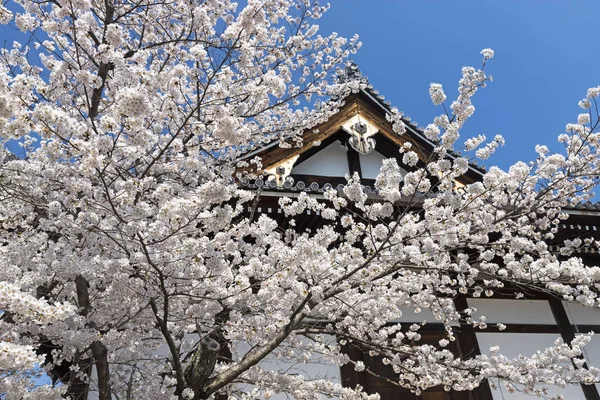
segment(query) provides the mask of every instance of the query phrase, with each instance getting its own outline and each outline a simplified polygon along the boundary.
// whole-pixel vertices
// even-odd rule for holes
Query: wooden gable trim
[[[303,135],[303,146],[299,147],[283,148],[272,146],[263,149],[254,154],[262,159],[263,170],[272,169],[298,155],[297,165],[328,145],[332,135],[348,135],[341,130],[343,124],[357,115],[361,115],[379,131],[375,136],[377,150],[383,147],[378,143],[377,138],[382,139],[386,142],[385,147],[389,147],[386,152],[378,151],[388,157],[393,157],[400,160],[397,149],[407,143],[411,143],[411,150],[416,152],[420,161],[420,166],[424,165],[429,161],[433,148],[432,144],[425,139],[411,126],[407,124],[407,132],[401,136],[394,132],[391,123],[385,118],[389,111],[380,106],[366,94],[362,92],[348,96],[344,106],[326,122],[314,128],[307,130]],[[481,174],[470,168],[465,175],[458,179],[459,184],[464,185],[475,182],[481,179]],[[348,154],[350,171],[360,172],[360,165],[356,161],[356,156],[350,150]],[[319,147],[314,145],[320,143]]]
[[[378,130],[380,134],[384,136],[398,147],[401,147],[408,142],[412,144],[411,150],[416,152],[421,162],[426,162],[431,154],[432,147],[421,141],[416,137],[407,132],[403,135],[399,135],[393,131],[392,125],[386,118],[386,114],[380,107],[375,107],[368,98],[356,96],[357,108],[361,114],[365,116]]]
[[[386,120],[386,113],[381,109],[376,107],[360,93],[349,96],[346,100],[346,104],[326,122],[304,133],[303,138],[304,145],[302,147],[282,148],[267,148],[255,154],[256,156],[261,157],[264,170],[270,168],[296,155],[300,155],[312,149],[316,141],[322,143],[330,136],[337,133],[345,122],[355,116],[360,114],[377,128],[380,134],[383,135],[397,146],[402,146],[407,142],[412,143],[413,149],[419,156],[422,161],[426,161],[431,149],[427,147],[416,138],[409,134],[402,135],[398,135],[393,131],[391,123]]]
[[[376,115],[382,115],[385,123],[390,129],[385,136],[392,138],[398,138],[399,142],[403,144],[408,141],[421,150],[418,153],[415,148],[411,149],[417,153],[421,161],[426,163],[428,159],[428,155],[432,153],[434,144],[426,138],[422,132],[417,128],[409,123],[408,121],[404,120],[407,132],[403,135],[397,135],[391,129],[391,125],[384,116],[390,113],[390,108],[374,97],[367,91],[363,90],[359,93],[363,94],[360,99],[366,104],[369,104],[371,107],[369,112],[373,112]],[[465,184],[476,182],[481,180],[482,176],[485,171],[478,167],[470,165],[468,170],[461,178],[460,183]]]

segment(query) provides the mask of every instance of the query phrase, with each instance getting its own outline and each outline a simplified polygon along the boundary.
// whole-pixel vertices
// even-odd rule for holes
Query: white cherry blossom
[[[365,88],[364,82],[336,78],[346,58],[360,47],[359,39],[320,34],[316,22],[329,7],[310,0],[276,0],[177,2],[52,1],[16,0],[22,9],[13,15],[0,6],[0,22],[12,21],[23,31],[37,31],[41,65],[30,63],[29,48],[16,44],[0,56],[0,141],[20,140],[26,157],[17,158],[2,151],[0,170],[0,311],[0,390],[20,398],[77,397],[76,389],[98,393],[99,398],[202,399],[222,394],[237,398],[264,398],[281,393],[305,400],[318,394],[346,399],[376,399],[359,387],[347,388],[329,378],[274,372],[264,365],[268,360],[302,366],[318,356],[321,363],[337,367],[347,364],[368,373],[368,365],[349,358],[343,346],[356,342],[399,374],[394,382],[417,393],[435,386],[470,391],[486,380],[498,380],[536,394],[545,385],[600,382],[600,372],[578,362],[591,335],[579,335],[569,344],[559,341],[533,355],[514,359],[504,356],[501,348],[469,359],[451,352],[458,323],[480,330],[506,327],[471,308],[455,310],[453,297],[489,297],[509,284],[544,292],[591,308],[599,308],[600,269],[572,256],[583,246],[597,246],[592,240],[561,243],[555,252],[545,242],[567,217],[561,210],[591,198],[600,170],[596,109],[590,107],[600,91],[593,87],[580,104],[591,115],[569,125],[560,139],[566,152],[557,155],[540,146],[536,161],[520,162],[505,171],[495,167],[485,173],[472,162],[487,158],[505,142],[499,135],[485,145],[485,137],[461,138],[462,128],[476,110],[471,99],[490,79],[483,68],[463,67],[456,97],[423,131],[431,152],[423,156],[417,146],[402,146],[401,167],[395,158],[384,161],[375,185],[377,193],[367,193],[358,174],[349,175],[343,190],[330,189],[316,197],[304,191],[279,198],[280,217],[258,210],[270,182],[252,151],[270,142],[276,151],[301,145],[303,132],[312,132],[341,108],[347,96]],[[429,311],[446,333],[436,344],[424,344],[423,323],[396,323],[406,311]],[[38,365],[65,383],[37,388],[31,369]],[[401,140],[413,131],[400,113],[391,109],[388,121]],[[430,85],[430,96],[436,106],[448,99],[440,83]],[[309,230],[298,228],[306,214],[319,216],[319,224]],[[260,189],[249,191],[240,186],[251,179]],[[461,179],[475,170],[480,178],[466,183]],[[472,155],[458,155],[461,142]],[[482,53],[486,62],[494,55],[486,48]]]

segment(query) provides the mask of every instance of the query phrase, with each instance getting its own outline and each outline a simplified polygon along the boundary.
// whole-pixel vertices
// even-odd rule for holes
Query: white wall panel
[[[373,150],[370,154],[360,154],[360,158],[359,156],[361,167],[362,177],[368,179],[376,179],[380,171],[382,163],[385,158],[383,155]]]
[[[584,354],[589,366],[590,365],[600,369],[600,332],[595,334],[592,338],[591,342],[584,348]]]
[[[600,331],[593,336],[591,341],[584,349],[584,356],[587,362],[589,368],[591,366],[598,368],[600,368]],[[595,384],[599,392],[600,392],[600,384]]]
[[[361,154],[360,159],[362,177],[366,179],[376,179],[380,171],[381,166],[383,161],[387,158],[377,151],[373,151],[370,153],[365,155]],[[408,172],[400,166],[400,170],[402,171],[402,175],[404,175]]]
[[[345,148],[341,146],[340,142],[336,141],[296,166],[292,170],[291,174],[298,174],[322,176],[343,177],[349,173],[347,153]]]
[[[468,298],[468,306],[477,308],[477,310],[473,315],[475,320],[482,315],[488,318],[486,324],[495,323],[544,324],[555,325],[556,323],[550,308],[548,302],[544,300],[504,299],[474,298]]]
[[[341,383],[341,374],[340,367],[334,365],[320,354],[312,354],[310,358],[305,362],[301,362],[300,351],[298,349],[298,357],[290,358],[278,358],[273,355],[269,355],[258,364],[263,370],[294,375],[301,375],[310,379],[325,379],[337,383]],[[239,359],[250,349],[249,343],[240,342],[235,345],[235,357]],[[288,400],[292,397],[279,393],[269,398],[272,400]],[[239,385],[238,388],[243,391],[252,391],[252,385]],[[324,337],[327,343],[335,343],[335,337],[326,335]],[[289,346],[284,341],[283,346]],[[303,339],[308,343],[309,339]]]
[[[572,324],[579,324],[600,325],[600,310],[586,307],[577,303],[568,303],[563,301],[563,305],[568,316]]]
[[[94,365],[93,364],[92,369],[90,375],[90,387],[97,388],[97,379],[98,379],[96,366]],[[99,398],[99,392],[96,390],[89,390],[86,399],[89,400],[98,400]]]
[[[552,346],[554,342],[559,336],[558,334],[531,334],[509,333],[478,333],[476,334],[480,349],[482,354],[489,354],[489,348],[495,346],[500,346],[499,353],[511,358],[515,358],[521,355],[529,357],[539,350]],[[581,400],[585,398],[582,390],[579,385],[569,385],[564,388],[553,386],[547,386],[549,390],[549,394],[548,398],[562,394],[566,400]],[[519,392],[510,393],[501,383],[496,390],[492,390],[494,400],[531,400],[539,397]]]
[[[428,323],[442,323],[442,320],[436,319],[432,311],[428,308],[421,308],[419,312],[415,312],[415,307],[406,307],[401,310],[403,315],[399,318],[394,318],[389,322],[412,323],[420,323],[424,321]],[[452,322],[451,325],[458,325],[458,322]]]

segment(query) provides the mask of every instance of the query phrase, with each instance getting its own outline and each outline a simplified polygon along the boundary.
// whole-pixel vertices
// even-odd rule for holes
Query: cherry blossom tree
[[[281,198],[280,205],[291,222],[307,209],[321,212],[324,226],[311,232],[281,231],[273,219],[255,212],[258,195],[237,185],[262,173],[260,160],[239,161],[242,153],[276,139],[282,147],[300,145],[303,131],[325,121],[361,83],[336,79],[334,74],[360,45],[357,39],[318,35],[316,21],[327,8],[309,0],[250,0],[243,7],[227,0],[156,2],[125,2],[86,0],[19,1],[20,13],[0,6],[0,20],[32,34],[34,50],[19,44],[2,51],[0,62],[0,132],[3,142],[18,139],[26,156],[18,160],[3,151],[0,170],[0,219],[3,245],[0,252],[0,375],[0,391],[14,397],[83,399],[92,390],[102,399],[204,399],[222,395],[250,399],[284,392],[297,398],[332,397],[365,399],[377,397],[329,380],[272,372],[260,365],[268,356],[302,363],[316,354],[332,365],[354,364],[357,370],[366,368],[343,353],[344,343],[353,342],[382,357],[399,374],[396,383],[417,392],[439,385],[456,390],[472,390],[488,377],[519,383],[532,392],[540,385],[600,382],[599,370],[584,367],[579,356],[590,335],[581,335],[569,344],[559,342],[531,358],[509,359],[498,352],[464,359],[443,348],[455,338],[455,321],[483,328],[484,324],[452,306],[453,295],[492,293],[510,282],[598,308],[597,284],[600,270],[569,256],[581,243],[566,242],[559,256],[545,245],[565,216],[560,209],[587,199],[598,178],[597,87],[580,104],[584,111],[559,139],[567,150],[560,156],[539,145],[536,161],[516,164],[506,172],[494,167],[479,181],[455,191],[455,180],[464,174],[472,160],[488,158],[504,141],[479,136],[465,141],[466,156],[456,156],[462,126],[475,111],[470,98],[489,81],[483,69],[464,67],[457,98],[423,132],[436,146],[426,161],[408,146],[403,147],[403,164],[412,171],[404,175],[394,158],[384,162],[377,180],[378,200],[371,201],[354,175],[342,191],[327,190],[323,201],[302,192],[297,199]],[[447,330],[439,346],[419,344],[419,327],[390,324],[407,307],[430,309]],[[55,387],[38,387],[30,377],[34,365],[42,366],[56,381]],[[443,106],[447,98],[441,85],[431,84],[432,102]],[[400,112],[389,115],[398,135],[406,134]],[[494,54],[488,48],[482,52],[485,64]]]

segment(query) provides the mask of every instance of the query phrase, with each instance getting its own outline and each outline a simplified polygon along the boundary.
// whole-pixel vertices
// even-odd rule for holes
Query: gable
[[[398,135],[386,117],[391,113],[389,106],[382,102],[367,88],[347,97],[345,105],[327,121],[312,129],[308,129],[303,135],[303,145],[293,147],[279,147],[275,142],[247,154],[242,159],[258,156],[262,159],[263,173],[275,182],[273,187],[282,187],[286,179],[291,175],[297,175],[302,178],[310,177],[337,178],[333,180],[322,180],[337,185],[346,181],[342,178],[357,171],[369,186],[378,174],[384,158],[395,158],[402,167],[399,150],[405,143],[411,143],[411,148],[419,157],[419,166],[423,166],[428,160],[435,146],[412,124],[406,119],[406,133]],[[460,186],[481,180],[482,170],[472,166],[456,183]]]

